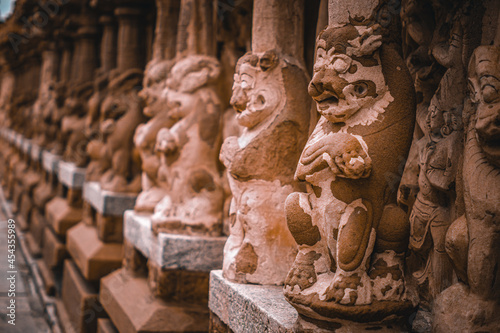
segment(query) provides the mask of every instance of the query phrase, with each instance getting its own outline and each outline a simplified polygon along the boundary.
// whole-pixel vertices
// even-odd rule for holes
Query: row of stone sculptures
[[[223,234],[225,216],[229,217],[229,237],[225,247],[223,270],[225,278],[241,283],[284,284],[284,295],[303,317],[321,321],[386,322],[408,316],[419,306],[434,310],[434,330],[444,332],[461,328],[495,330],[500,326],[497,318],[499,294],[500,216],[500,47],[495,26],[483,28],[482,41],[472,40],[477,28],[471,23],[482,5],[471,2],[423,1],[404,0],[400,11],[405,33],[402,51],[397,23],[379,19],[390,3],[364,0],[345,15],[335,15],[348,2],[330,0],[330,24],[317,36],[314,68],[310,83],[300,51],[287,49],[287,40],[262,42],[265,32],[254,31],[252,50],[240,58],[236,66],[231,101],[235,113],[226,116],[220,95],[221,62],[207,52],[181,52],[173,59],[153,59],[143,74],[138,68],[102,76],[92,85],[77,86],[61,100],[62,87],[50,84],[39,98],[34,112],[45,125],[39,134],[39,142],[82,166],[88,162],[87,180],[100,181],[104,190],[139,193],[135,210],[150,215],[154,232],[214,235]],[[253,8],[262,7],[262,2],[256,1]],[[395,22],[400,15],[388,14]],[[272,25],[270,32],[280,31]],[[81,156],[83,144],[87,154]]]

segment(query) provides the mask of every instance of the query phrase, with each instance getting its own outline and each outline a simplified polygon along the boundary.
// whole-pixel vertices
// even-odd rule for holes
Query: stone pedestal
[[[297,311],[284,299],[282,287],[278,286],[267,286],[233,283],[226,280],[222,275],[222,270],[211,271],[210,282],[209,306],[211,313],[213,322],[211,332],[229,332],[228,328],[233,332],[285,332],[290,333],[294,332],[294,325],[298,318]],[[219,320],[223,322],[226,326],[222,325]]]
[[[48,151],[43,151],[42,154],[42,164],[45,171],[52,174],[56,174],[58,169],[59,162],[61,161],[62,157],[58,155],[56,155]]]
[[[130,210],[125,213],[125,220],[124,233],[125,239],[129,242],[146,257],[160,267],[164,269],[177,269],[208,272],[222,267],[223,253],[224,245],[226,241],[226,237],[214,237],[192,236],[160,233],[156,236],[153,232],[151,226],[151,220],[149,215],[138,214]]]
[[[123,269],[121,269],[102,279],[101,284],[100,301],[106,311],[117,328],[122,333],[153,332],[207,332],[209,316],[207,307],[202,305],[184,304],[177,302],[170,303],[158,298],[152,296],[145,278],[137,277],[133,277]]]
[[[69,324],[78,332],[85,333],[83,332],[93,333],[97,331],[97,319],[105,316],[104,310],[100,304],[98,299],[97,288],[93,285],[88,283],[80,274],[77,268],[72,261],[66,259],[64,266],[62,289],[62,299]]]
[[[68,251],[84,277],[90,281],[96,281],[115,270],[121,267],[122,255],[122,244],[118,243],[105,243],[99,239],[96,228],[81,222],[69,230],[67,234],[67,247]]]
[[[59,182],[65,186],[72,189],[82,189],[85,181],[85,176],[86,168],[80,168],[76,167],[74,163],[70,163],[61,161],[58,166],[58,170]]]
[[[98,182],[86,182],[83,187],[83,194],[84,200],[88,202],[97,212],[105,216],[122,216],[125,211],[134,207],[137,195],[135,194],[116,193],[108,191],[102,190]]]

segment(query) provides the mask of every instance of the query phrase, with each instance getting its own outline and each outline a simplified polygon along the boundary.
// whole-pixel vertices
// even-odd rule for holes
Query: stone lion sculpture
[[[285,297],[299,312],[307,317],[330,321],[345,319],[360,322],[378,321],[392,314],[406,314],[414,307],[406,294],[404,271],[404,256],[408,245],[409,227],[407,214],[396,205],[397,187],[386,180],[387,173],[397,174],[401,159],[407,156],[411,143],[415,114],[415,101],[412,81],[403,61],[395,49],[383,42],[376,26],[356,26],[349,24],[339,27],[329,27],[317,37],[317,53],[313,77],[309,85],[309,93],[315,101],[321,117],[300,158],[295,176],[307,184],[307,193],[292,193],[286,200],[287,225],[299,246],[299,252],[285,282]]]

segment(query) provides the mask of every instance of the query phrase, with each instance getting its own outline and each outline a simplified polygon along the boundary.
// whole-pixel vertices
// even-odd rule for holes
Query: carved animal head
[[[116,132],[122,133],[126,128],[130,130],[129,136],[132,137],[135,128],[142,119],[140,115],[142,114],[141,109],[141,101],[138,96],[138,92],[141,88],[141,82],[144,77],[141,70],[132,69],[113,79],[109,84],[107,97],[103,101],[101,106],[100,123],[100,129],[101,133],[105,138]]]
[[[166,109],[166,101],[167,77],[173,64],[172,61],[167,60],[165,61],[155,62],[148,64],[143,82],[143,88],[139,94],[139,95],[144,101],[146,106],[144,107],[143,112],[146,116],[151,117]]]
[[[233,93],[230,102],[233,107],[237,112],[236,119],[239,124],[250,129],[261,123],[275,111],[279,109],[279,106],[284,98],[283,83],[282,85],[283,78],[281,74],[280,59],[274,50],[259,54],[248,53],[239,60],[236,67],[236,72],[234,76]]]
[[[477,105],[476,121],[475,126],[479,143],[489,161],[495,165],[500,166],[500,47],[496,46],[479,46],[474,52],[469,65],[469,86],[471,94],[471,101]]]
[[[166,98],[168,111],[170,116],[175,119],[179,119],[183,118],[196,108],[194,108],[199,98],[196,92],[214,83],[219,78],[220,72],[220,66],[218,61],[214,58],[206,56],[194,55],[182,59],[173,66],[169,77],[167,81],[167,90],[164,91],[164,98]]]
[[[313,77],[309,85],[308,91],[316,102],[319,113],[333,123],[344,122],[360,111],[374,106],[376,102],[383,98],[388,89],[383,75],[381,62],[377,51],[382,42],[382,36],[376,32],[377,26],[370,27],[348,25],[337,28],[328,28],[318,35],[316,58]]]

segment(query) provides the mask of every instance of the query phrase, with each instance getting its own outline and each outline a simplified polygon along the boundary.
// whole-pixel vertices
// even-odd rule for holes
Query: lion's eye
[[[355,85],[354,90],[355,94],[359,97],[364,97],[367,95],[368,91],[368,87],[366,83],[359,83]]]

